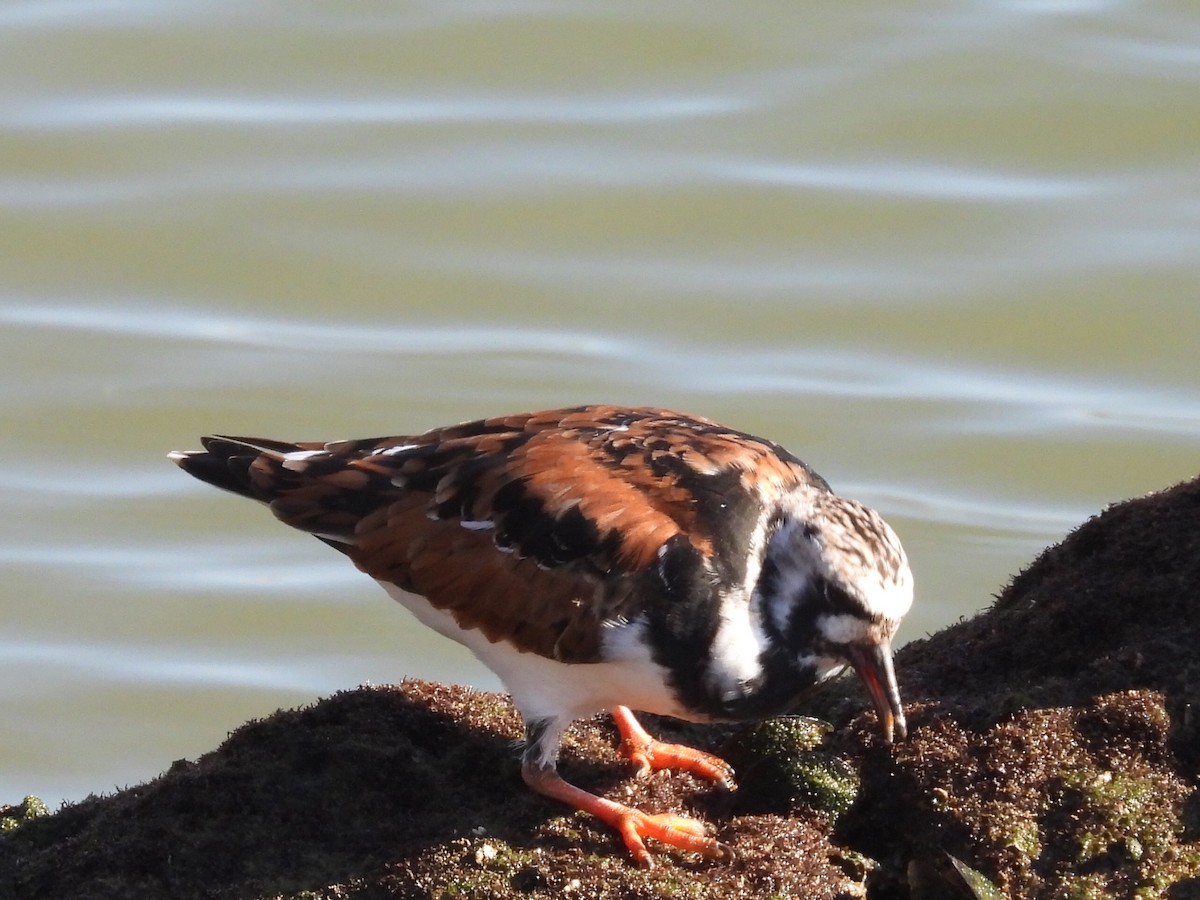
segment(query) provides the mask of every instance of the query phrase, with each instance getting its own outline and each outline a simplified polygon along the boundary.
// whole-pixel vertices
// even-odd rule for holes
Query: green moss
[[[836,818],[847,811],[856,799],[860,784],[857,772],[841,759],[830,755],[811,752],[801,754],[790,769],[792,784],[798,796],[812,803],[814,807]]]
[[[1087,770],[1068,773],[1062,777],[1052,813],[1076,825],[1069,833],[1059,836],[1066,839],[1069,856],[1079,877],[1071,887],[1070,897],[1080,900],[1111,895],[1113,887],[1112,876],[1120,872],[1129,897],[1162,898],[1173,883],[1200,875],[1200,847],[1182,842],[1184,827],[1163,781],[1151,771],[1129,771]]]
[[[0,807],[0,832],[13,832],[31,820],[49,815],[50,811],[45,803],[40,798],[28,794],[19,805]]]
[[[737,744],[747,752],[765,755],[813,750],[817,748],[833,730],[833,725],[818,719],[801,716],[787,716],[767,720],[748,729],[738,737]]]
[[[760,723],[739,735],[728,750],[727,756],[738,772],[739,784],[738,806],[740,811],[787,813],[801,806],[817,809],[835,819],[847,811],[858,796],[860,781],[857,770],[843,759],[819,748],[832,727],[826,722],[804,717],[784,717]]]
[[[1177,817],[1164,815],[1161,799],[1161,789],[1152,778],[1102,771],[1098,773],[1071,773],[1064,778],[1065,802],[1072,805],[1074,814],[1088,825],[1077,838],[1077,860],[1082,863],[1103,856],[1116,856],[1136,863],[1148,855],[1159,856],[1175,844],[1179,823]]]
[[[1097,874],[1089,876],[1080,876],[1072,880],[1071,884],[1066,888],[1065,900],[1105,900],[1111,896],[1105,879]]]
[[[1010,847],[1016,850],[1029,861],[1041,854],[1042,846],[1039,829],[1036,822],[1030,819],[1017,819],[1008,823],[1009,827],[1005,836],[1004,846]]]

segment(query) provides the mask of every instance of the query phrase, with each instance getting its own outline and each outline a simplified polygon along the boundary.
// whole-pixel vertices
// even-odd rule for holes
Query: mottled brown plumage
[[[618,829],[638,862],[649,865],[645,836],[717,857],[725,850],[692,820],[649,816],[567,785],[555,770],[560,734],[573,718],[612,708],[628,755],[641,769],[680,767],[720,783],[732,783],[725,763],[687,748],[663,746],[646,735],[626,706],[702,721],[756,718],[790,710],[809,686],[850,664],[863,676],[888,738],[905,728],[891,663],[890,641],[911,600],[911,576],[898,538],[876,513],[838,495],[804,463],[770,441],[693,416],[657,409],[597,405],[485,419],[408,435],[350,441],[290,443],[257,438],[205,437],[205,451],[171,454],[177,463],[201,480],[265,503],[279,519],[340,549],[426,624],[470,647],[506,682],[527,724],[523,778],[535,790],[590,811]]]
[[[427,598],[437,608],[451,611],[460,627],[481,630],[490,641],[509,640],[519,649],[574,663],[597,660],[601,622],[630,616],[634,580],[653,564],[662,545],[681,534],[703,557],[713,555],[713,522],[703,517],[695,495],[695,477],[736,471],[743,490],[765,503],[801,483],[822,483],[804,465],[767,442],[703,419],[658,409],[594,406],[494,418],[410,435],[327,443],[303,442],[290,445],[254,438],[216,438],[207,442],[231,441],[263,450],[248,466],[248,495],[268,502],[275,515],[288,525],[323,536],[350,539],[339,546],[363,572]],[[562,544],[561,561],[538,558],[517,540],[509,552],[496,552],[495,532],[503,534],[516,502],[538,507],[531,528]],[[492,528],[463,528],[462,521]]]

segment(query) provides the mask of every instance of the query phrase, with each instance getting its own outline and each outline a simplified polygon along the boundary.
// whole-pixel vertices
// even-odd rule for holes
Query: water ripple
[[[395,354],[400,347],[405,355],[476,354],[493,352],[500,346],[507,352],[527,352],[553,356],[563,354],[604,357],[627,352],[623,340],[594,331],[569,332],[508,326],[472,327],[406,325],[398,327],[347,324],[343,322],[254,317],[232,314],[219,315],[161,307],[113,307],[16,302],[0,305],[0,322],[16,325],[35,326],[138,337],[180,339],[227,346],[363,354],[383,353]]]
[[[1025,369],[1013,370],[890,355],[875,349],[868,353],[845,347],[742,345],[677,336],[504,325],[470,327],[366,324],[250,316],[183,309],[15,303],[0,305],[0,323],[193,342],[215,348],[255,348],[344,357],[361,365],[363,356],[463,358],[475,362],[489,355],[533,354],[552,367],[554,360],[626,363],[637,368],[643,381],[702,390],[714,396],[744,394],[933,401],[970,411],[955,415],[955,430],[964,433],[1039,433],[1099,427],[1189,435],[1200,434],[1200,402],[1192,393],[1150,385],[1116,385],[1095,379],[1044,375]],[[158,484],[142,483],[129,486],[156,493]]]
[[[3,119],[6,129],[101,130],[127,128],[230,125],[264,127],[294,126],[342,128],[355,125],[457,123],[576,123],[629,124],[722,116],[748,108],[745,98],[717,95],[639,93],[619,96],[543,95],[522,97],[509,94],[466,96],[457,93],[436,97],[376,98],[301,98],[153,95],[126,97],[76,97],[24,104],[9,109]]]
[[[252,662],[215,658],[210,648],[192,658],[183,657],[180,647],[142,647],[131,653],[129,646],[98,643],[66,643],[23,641],[0,641],[0,650],[5,666],[15,673],[30,667],[54,669],[63,679],[76,678],[90,683],[105,682],[135,686],[144,691],[149,684],[159,689],[237,687],[315,693],[328,690],[337,680],[332,674],[343,661],[331,653],[325,657],[309,651],[303,664],[281,665],[277,662]],[[24,691],[18,686],[7,695],[15,703]],[[20,678],[24,682],[28,688],[29,679]],[[28,690],[35,697],[37,690]]]
[[[1049,176],[965,166],[839,161],[795,163],[741,156],[720,157],[612,147],[593,141],[586,144],[493,142],[483,149],[476,144],[440,147],[436,154],[401,158],[275,161],[268,165],[246,160],[233,169],[227,164],[138,172],[136,178],[111,177],[40,180],[34,178],[0,181],[0,202],[11,208],[105,206],[134,203],[161,204],[167,198],[262,195],[330,192],[342,199],[352,190],[376,197],[386,190],[407,198],[436,197],[502,198],[547,196],[563,190],[597,192],[615,189],[652,190],[659,194],[682,189],[725,186],[732,190],[766,186],[787,191],[825,191],[868,196],[976,204],[1052,203],[1081,198],[1119,198],[1134,187],[1113,179]]]

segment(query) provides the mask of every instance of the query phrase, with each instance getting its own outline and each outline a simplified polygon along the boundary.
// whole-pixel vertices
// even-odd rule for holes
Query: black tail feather
[[[203,451],[174,452],[168,456],[186,472],[200,480],[219,488],[251,499],[266,500],[254,484],[249,473],[249,467],[262,451],[286,453],[298,449],[295,444],[270,440],[217,435],[202,437]]]

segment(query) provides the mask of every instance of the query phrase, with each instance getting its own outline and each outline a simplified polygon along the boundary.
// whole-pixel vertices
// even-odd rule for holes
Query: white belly
[[[642,711],[684,718],[688,717],[666,683],[666,671],[652,660],[648,648],[642,638],[644,627],[637,621],[606,627],[603,644],[606,661],[586,664],[568,664],[532,653],[519,651],[506,641],[491,642],[478,630],[460,628],[451,613],[433,607],[424,597],[404,591],[392,584],[379,581],[384,590],[428,627],[468,648],[501,679],[521,714],[528,720],[544,718],[577,719],[623,705]]]

